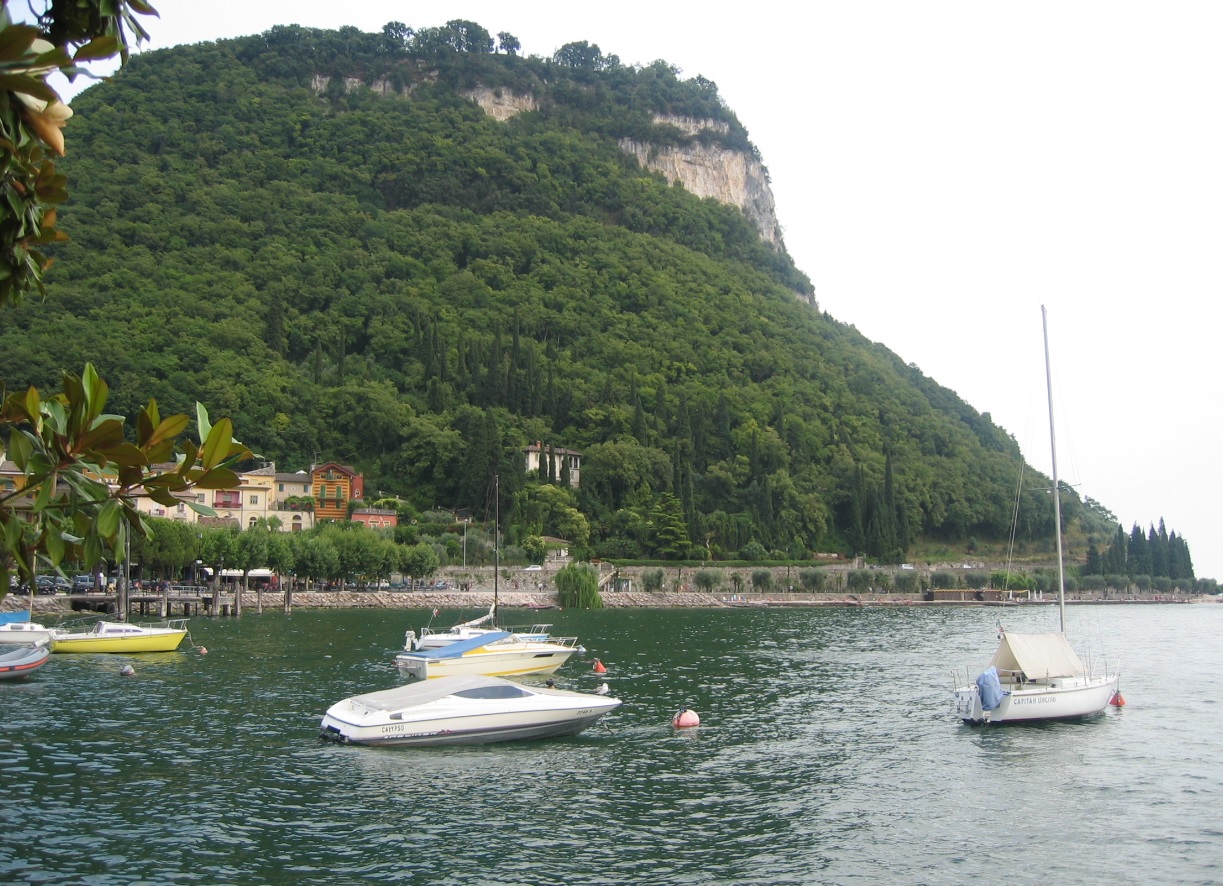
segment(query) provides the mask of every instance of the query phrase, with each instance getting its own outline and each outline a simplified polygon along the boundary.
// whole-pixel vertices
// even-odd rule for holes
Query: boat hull
[[[980,691],[976,685],[958,688],[954,694],[955,714],[968,724],[993,725],[1085,719],[1103,713],[1118,688],[1119,675],[1087,677],[1069,677],[1005,692],[997,706],[989,711],[983,710]]]
[[[15,680],[25,678],[45,664],[50,655],[50,650],[41,645],[34,644],[26,648],[19,648],[0,654],[0,680]]]
[[[396,655],[396,664],[402,672],[418,679],[431,679],[448,676],[479,675],[501,677],[553,673],[578,653],[579,649],[543,643],[524,643],[511,649],[499,648],[493,645],[469,652],[459,657],[449,658],[436,658],[407,652]]]
[[[577,735],[599,720],[606,712],[599,709],[583,716],[569,715],[559,717],[549,712],[541,712],[529,719],[520,716],[513,722],[498,722],[493,718],[467,717],[424,723],[357,728],[330,716],[323,718],[323,737],[343,743],[370,746],[414,746],[418,747],[483,744],[523,740],[534,740]],[[392,729],[404,729],[400,732],[387,732]]]

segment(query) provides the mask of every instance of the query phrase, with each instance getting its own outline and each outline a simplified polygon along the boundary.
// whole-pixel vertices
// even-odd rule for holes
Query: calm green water
[[[1053,608],[550,612],[558,633],[579,635],[590,654],[557,673],[561,686],[588,690],[605,679],[625,705],[605,724],[572,739],[454,749],[361,749],[318,742],[321,713],[339,698],[400,683],[391,661],[406,628],[420,628],[424,612],[298,612],[190,622],[192,641],[209,650],[132,657],[59,655],[25,684],[0,684],[0,883],[167,884],[609,884],[956,883],[984,879],[1014,883],[1210,883],[1223,881],[1222,605],[1071,608],[1073,636],[1120,659],[1128,706],[1084,724],[986,730],[965,727],[949,715],[950,671],[982,668],[993,650],[998,617],[1011,630],[1052,628]],[[700,729],[675,732],[668,721],[681,704],[701,713]],[[591,672],[594,655],[610,667],[606,677]],[[119,676],[129,661],[137,676]]]

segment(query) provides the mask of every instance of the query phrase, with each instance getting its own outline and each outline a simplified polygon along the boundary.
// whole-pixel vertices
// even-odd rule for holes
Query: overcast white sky
[[[1198,576],[1223,578],[1223,485],[1215,456],[1222,430],[1217,323],[1223,236],[1223,51],[1223,4],[1207,2],[927,2],[871,0],[699,5],[622,0],[613,4],[471,2],[153,1],[161,15],[149,25],[153,48],[264,31],[277,23],[377,31],[390,20],[421,28],[463,18],[517,36],[525,54],[549,55],[566,42],[585,40],[629,64],[665,59],[687,75],[709,77],[747,128],[768,169],[788,249],[813,282],[822,308],[900,355],[1013,433],[1034,467],[1050,472],[1039,305],[1049,307],[1060,477],[1113,510],[1125,528],[1165,521],[1190,543]]]

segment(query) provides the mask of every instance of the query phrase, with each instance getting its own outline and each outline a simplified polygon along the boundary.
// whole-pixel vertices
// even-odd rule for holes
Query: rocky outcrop
[[[663,174],[671,184],[679,184],[696,196],[710,198],[739,207],[755,225],[764,240],[779,249],[784,249],[780,226],[776,217],[774,200],[764,167],[757,159],[743,152],[693,140],[684,146],[662,146],[621,139],[620,148],[636,157],[641,166]],[[705,121],[709,126],[698,126],[698,122],[682,118],[660,118],[655,122],[665,122],[691,134],[717,126],[716,121]]]
[[[519,95],[507,89],[492,89],[485,87],[478,87],[463,94],[477,103],[488,115],[501,122],[505,121],[522,112],[536,110],[538,106],[534,95]]]

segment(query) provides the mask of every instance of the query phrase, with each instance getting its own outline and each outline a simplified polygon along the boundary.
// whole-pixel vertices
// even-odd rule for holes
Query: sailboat
[[[528,633],[497,627],[499,596],[499,478],[494,477],[494,599],[487,615],[456,627],[446,642],[422,647],[421,643],[431,636],[424,630],[419,641],[411,630],[407,632],[404,651],[396,655],[395,662],[401,672],[418,679],[460,675],[473,675],[501,677],[552,673],[573,656],[583,651],[575,637],[551,637],[547,625],[535,625]]]
[[[1082,661],[1067,639],[1065,621],[1064,565],[1051,377],[1046,310],[1042,305],[1042,319],[1049,412],[1056,547],[1058,567],[1059,632],[1020,634],[1001,631],[999,645],[987,668],[974,680],[960,686],[958,676],[953,693],[954,712],[965,722],[975,724],[1025,723],[1086,718],[1102,713],[1111,702],[1121,704],[1118,690],[1119,672],[1097,674]]]

